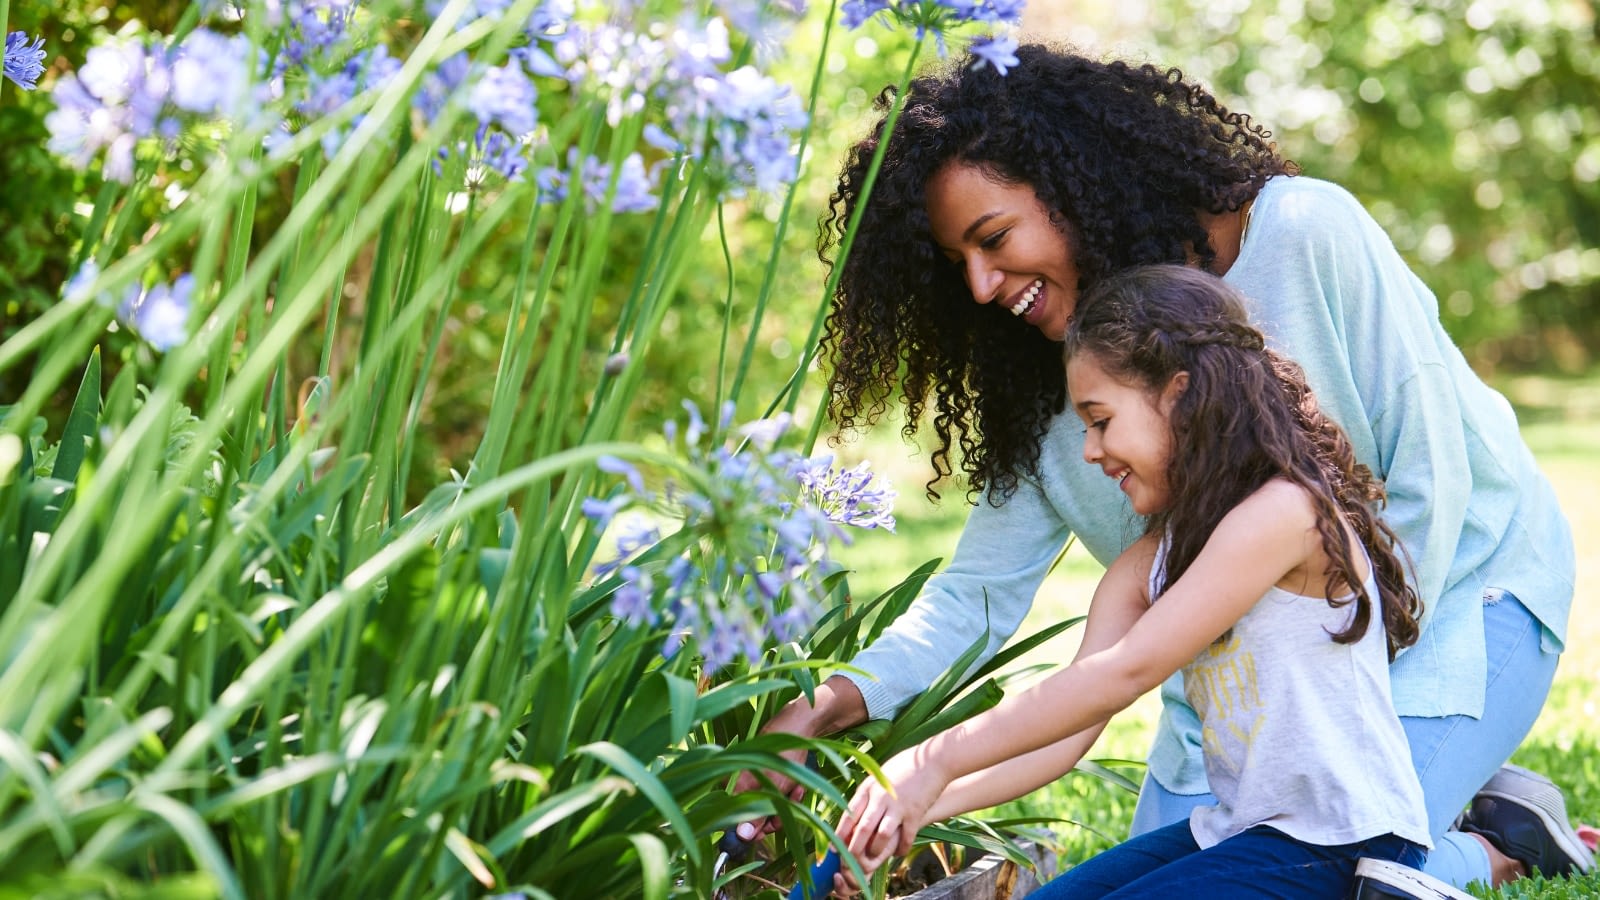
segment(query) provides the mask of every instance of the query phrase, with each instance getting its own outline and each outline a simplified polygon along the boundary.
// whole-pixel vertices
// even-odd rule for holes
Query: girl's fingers
[[[918,830],[914,823],[908,821],[902,825],[899,834],[899,839],[897,845],[894,849],[893,855],[906,855],[913,849]]]
[[[877,867],[895,851],[899,842],[900,821],[898,813],[889,809],[879,820],[877,826],[873,831],[867,844],[867,857],[873,861],[873,868]]]
[[[859,858],[865,856],[868,845],[875,836],[882,814],[880,793],[874,784],[867,784],[858,790],[845,815],[850,831],[847,841],[847,846],[851,853]]]

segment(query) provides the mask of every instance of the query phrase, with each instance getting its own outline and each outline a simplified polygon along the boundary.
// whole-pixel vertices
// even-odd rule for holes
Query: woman
[[[980,497],[951,561],[893,628],[851,661],[873,677],[833,676],[808,704],[802,699],[781,710],[766,728],[814,736],[892,714],[944,670],[987,624],[994,652],[1018,628],[1051,561],[1071,534],[1107,565],[1141,534],[1140,523],[1114,485],[1081,465],[1083,429],[1068,410],[1059,346],[1081,290],[1114,271],[1145,263],[1186,263],[1222,276],[1251,301],[1251,315],[1276,350],[1300,363],[1325,410],[1349,435],[1359,460],[1384,480],[1390,501],[1384,514],[1414,565],[1414,586],[1427,611],[1418,643],[1391,666],[1394,696],[1427,802],[1432,841],[1428,872],[1454,884],[1589,867],[1593,862],[1564,819],[1559,792],[1537,776],[1497,771],[1532,726],[1552,681],[1573,592],[1574,556],[1570,531],[1504,400],[1477,378],[1439,324],[1435,299],[1356,200],[1339,187],[1298,174],[1258,127],[1173,70],[1098,61],[1044,45],[1019,47],[1019,64],[1003,76],[964,59],[912,83],[842,273],[824,341],[833,366],[829,410],[842,427],[870,424],[897,390],[913,423],[930,412],[938,442],[932,461],[942,477],[958,462]],[[1134,825],[1136,834],[1169,824],[1209,802],[1196,717],[1170,680]],[[851,150],[823,230],[825,261],[857,206],[882,126]],[[1494,803],[1475,803],[1463,832],[1445,832],[1493,774]]]

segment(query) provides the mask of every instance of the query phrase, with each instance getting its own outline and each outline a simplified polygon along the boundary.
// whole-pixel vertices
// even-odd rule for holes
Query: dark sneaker
[[[1420,871],[1395,862],[1364,857],[1358,861],[1349,900],[1472,900],[1471,895]]]
[[[1594,869],[1594,857],[1570,826],[1561,792],[1549,779],[1528,769],[1508,764],[1502,767],[1475,796],[1462,821],[1460,831],[1482,835],[1502,852],[1525,865],[1531,874],[1536,871],[1548,878],[1588,872]]]

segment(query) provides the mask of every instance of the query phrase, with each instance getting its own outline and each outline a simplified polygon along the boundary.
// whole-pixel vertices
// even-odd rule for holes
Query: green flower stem
[[[782,208],[775,227],[775,233],[764,271],[751,326],[742,353],[729,396],[739,397],[755,351],[759,328],[775,284],[779,260],[784,258],[783,245],[795,200],[802,182],[802,178],[796,178],[786,191]],[[814,68],[807,105],[807,127],[801,131],[796,152],[797,159],[804,161],[819,102],[821,87],[825,80],[826,66],[838,10],[838,0],[831,0],[824,22],[823,33]]]
[[[10,33],[9,12],[10,0],[0,0],[0,40]],[[3,99],[5,78],[0,77],[0,99]]]

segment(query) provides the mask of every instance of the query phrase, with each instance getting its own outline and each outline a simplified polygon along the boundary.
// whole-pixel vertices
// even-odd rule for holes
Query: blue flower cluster
[[[298,0],[289,4],[278,47],[268,74],[272,97],[285,103],[293,115],[267,137],[266,145],[269,152],[280,152],[287,146],[295,126],[301,127],[334,114],[356,97],[368,91],[382,90],[399,72],[403,62],[391,56],[386,45],[374,42],[369,34],[359,27],[360,12],[358,0]],[[322,133],[321,146],[325,156],[331,158],[362,119],[357,115],[344,127],[332,128]]]
[[[884,13],[893,22],[914,28],[919,41],[929,32],[934,33],[941,55],[945,52],[945,33],[953,27],[968,23],[1015,25],[1020,23],[1026,0],[845,0],[840,9],[841,22],[850,30],[858,28],[874,17]],[[975,66],[991,65],[1002,75],[1018,63],[1015,53],[1017,42],[1009,36],[990,35],[975,38],[967,49],[977,57]]]
[[[81,303],[93,298],[103,305],[115,307],[118,318],[123,324],[132,328],[155,349],[165,352],[183,343],[188,337],[188,329],[193,303],[194,279],[189,275],[181,275],[170,284],[160,283],[147,288],[137,282],[125,289],[120,300],[108,292],[95,293],[95,286],[100,274],[99,266],[92,260],[87,260],[67,282],[63,290],[64,300],[69,303]]]
[[[135,151],[140,141],[151,138],[171,142],[179,136],[186,118],[224,117],[241,118],[261,103],[252,87],[250,61],[256,56],[247,39],[197,29],[181,44],[168,46],[158,41],[149,45],[132,38],[90,49],[81,68],[59,79],[51,93],[56,108],[46,115],[45,124],[50,133],[48,147],[83,170],[104,150],[104,177],[126,183],[133,179]]]
[[[619,586],[612,596],[611,613],[630,626],[666,627],[662,653],[670,658],[691,643],[710,672],[742,659],[755,664],[768,645],[798,640],[822,613],[823,579],[837,568],[827,555],[830,544],[848,539],[841,526],[893,528],[892,490],[874,483],[864,464],[846,472],[835,469],[831,456],[809,459],[775,446],[789,425],[787,416],[734,427],[730,405],[714,430],[723,440],[709,440],[713,432],[691,403],[684,403],[689,418],[680,436],[676,423],[668,423],[667,443],[687,458],[692,484],[669,481],[660,496],[646,489],[641,473],[623,460],[602,459],[600,469],[623,478],[610,497],[586,499],[582,508],[598,530],[609,527],[616,540],[618,558],[595,567],[597,578],[617,574]],[[680,526],[665,539],[657,521],[677,520]],[[646,553],[667,540],[677,553]],[[618,516],[627,510],[649,511],[626,520]]]
[[[741,196],[749,190],[779,191],[797,176],[796,133],[807,124],[807,116],[793,91],[748,65],[724,72],[732,60],[727,24],[718,16],[702,21],[687,17],[663,36],[641,34],[615,24],[573,25],[553,40],[552,59],[565,69],[569,83],[595,91],[607,104],[608,119],[614,126],[627,116],[660,109],[663,121],[651,121],[646,140],[662,150],[704,163],[722,196]]]
[[[613,167],[593,156],[580,156],[576,148],[570,148],[568,154],[568,171],[546,166],[537,175],[538,184],[548,199],[557,202],[565,200],[574,179],[585,198],[587,208],[592,210],[604,204],[608,187],[613,177]],[[635,152],[626,157],[616,175],[616,190],[610,205],[613,212],[645,212],[656,208],[659,199],[652,193],[654,185],[640,153]]]
[[[520,179],[542,147],[538,134],[539,79],[556,80],[562,90],[601,99],[613,128],[629,115],[648,117],[647,139],[666,157],[651,166],[644,155],[631,156],[615,167],[583,154],[547,162],[540,170],[540,183],[555,200],[579,186],[592,204],[603,196],[610,180],[616,180],[612,209],[624,212],[656,209],[660,167],[685,159],[706,163],[723,197],[783,189],[797,175],[796,135],[808,120],[794,93],[748,65],[725,72],[733,60],[725,19],[688,14],[672,27],[640,29],[625,16],[579,15],[578,0],[545,0],[519,27],[522,37],[502,60],[474,60],[463,51],[432,66],[412,100],[422,126],[432,125],[449,102],[460,103],[477,123],[471,137],[446,140],[440,158],[465,157],[469,185],[477,186],[490,171],[508,180]],[[192,119],[210,117],[261,130],[268,151],[281,152],[296,132],[345,108],[354,98],[388,86],[404,65],[379,39],[379,26],[359,0],[294,0],[269,7],[268,37],[259,51],[244,35],[227,36],[201,27],[170,46],[160,37],[130,38],[92,49],[82,69],[59,80],[52,96],[57,107],[48,117],[52,149],[83,169],[103,154],[106,177],[130,182],[139,145],[150,138],[174,143]],[[796,1],[752,6],[749,0],[718,0],[728,16],[762,32],[752,39],[767,43],[805,9]],[[43,45],[18,31],[7,38],[5,73],[30,88],[41,70]],[[454,25],[504,17],[510,0],[475,0]],[[321,148],[331,158],[361,121],[360,116],[322,131]],[[427,0],[426,9],[437,16],[446,8],[442,0]]]
[[[39,37],[30,43],[27,34],[21,31],[16,31],[8,34],[6,38],[3,61],[3,75],[24,90],[33,90],[42,74],[45,55],[43,38]]]

